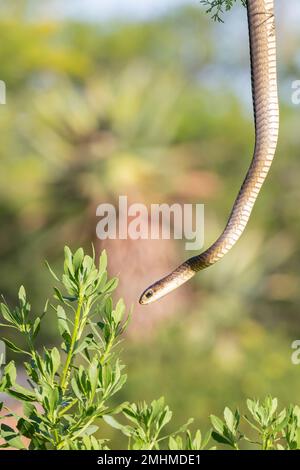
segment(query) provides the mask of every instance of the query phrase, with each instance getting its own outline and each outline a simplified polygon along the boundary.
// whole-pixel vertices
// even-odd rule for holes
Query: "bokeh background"
[[[1,161],[0,184],[0,289],[9,304],[15,304],[18,287],[25,284],[35,312],[41,312],[46,298],[52,296],[50,275],[44,265],[45,258],[57,271],[61,269],[64,244],[91,250],[92,242],[99,253],[104,247],[108,250],[111,273],[120,276],[118,295],[124,297],[128,306],[135,305],[129,332],[123,344],[123,357],[129,377],[121,398],[134,401],[149,400],[164,395],[174,413],[174,427],[193,415],[197,427],[208,429],[210,413],[220,414],[225,405],[243,407],[245,397],[262,397],[269,393],[278,397],[282,405],[299,401],[300,368],[291,363],[291,342],[300,338],[300,210],[300,107],[291,102],[292,81],[300,78],[300,6],[297,0],[277,0],[278,51],[281,128],[278,151],[271,172],[259,198],[246,232],[235,248],[221,263],[201,273],[191,282],[157,304],[141,308],[137,303],[140,292],[150,283],[168,272],[189,255],[180,241],[99,241],[96,236],[96,207],[103,202],[117,203],[119,195],[127,195],[130,202],[157,203],[205,203],[205,241],[207,247],[222,230],[251,158],[254,138],[250,86],[248,39],[245,9],[239,4],[224,17],[225,24],[215,24],[196,0],[124,0],[48,1],[10,0],[0,1],[1,77],[7,85],[7,104],[0,106]],[[54,318],[49,315],[44,322],[41,343],[49,345],[56,343]],[[122,445],[112,434],[115,446]]]

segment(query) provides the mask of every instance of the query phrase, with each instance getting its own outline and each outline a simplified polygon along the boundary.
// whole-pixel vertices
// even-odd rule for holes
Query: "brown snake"
[[[244,181],[236,199],[224,230],[218,239],[204,252],[187,260],[171,273],[153,284],[144,291],[139,300],[140,304],[147,304],[164,296],[190,279],[199,271],[211,266],[224,257],[237,241],[245,229],[258,194],[265,180],[273,160],[277,144],[279,128],[279,116],[277,86],[276,57],[276,43],[274,17],[274,0],[247,0],[247,6],[250,49],[253,103],[254,109],[255,131],[255,142],[254,155]]]

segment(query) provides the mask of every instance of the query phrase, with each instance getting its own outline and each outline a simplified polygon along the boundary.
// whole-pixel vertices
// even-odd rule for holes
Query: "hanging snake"
[[[255,129],[255,144],[253,158],[243,183],[236,199],[224,230],[217,240],[204,252],[187,260],[171,273],[153,284],[144,291],[139,300],[140,304],[148,304],[166,295],[190,279],[199,271],[213,265],[227,254],[243,233],[260,190],[263,185],[272,163],[277,144],[279,128],[279,116],[276,63],[276,44],[274,10],[274,0],[248,0],[246,3],[248,20],[251,66],[252,89]]]

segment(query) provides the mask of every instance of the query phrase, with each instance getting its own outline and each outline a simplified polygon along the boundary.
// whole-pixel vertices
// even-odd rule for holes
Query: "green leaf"
[[[51,414],[53,414],[54,410],[55,410],[59,403],[59,392],[58,388],[54,388],[50,387],[50,386],[46,388],[44,384],[45,394],[44,398],[44,402],[43,404],[50,413]]]
[[[99,263],[99,273],[100,275],[106,271],[107,267],[107,255],[106,250],[103,250],[100,256]]]
[[[36,395],[31,392],[31,391],[20,385],[15,383],[12,389],[6,390],[6,391],[9,395],[19,399],[22,401],[36,402]]]
[[[212,424],[215,429],[219,434],[223,435],[224,431],[224,424],[221,419],[214,415],[211,415],[210,417]]]
[[[114,278],[107,282],[107,283],[104,288],[102,292],[107,294],[113,292],[116,288],[118,286],[118,282],[119,282],[117,278]]]
[[[182,440],[180,436],[178,436],[175,438],[172,436],[170,436],[169,441],[169,449],[172,450],[182,450],[183,448],[183,444]]]
[[[210,441],[212,434],[212,430],[210,429],[205,435],[202,441],[202,448],[205,448],[208,444],[209,440]]]
[[[77,287],[75,283],[70,279],[68,275],[64,274],[63,273],[62,280],[64,285],[68,293],[73,296],[74,295],[77,293]]]
[[[32,422],[29,421],[23,418],[18,419],[17,428],[18,429],[22,436],[24,436],[28,438],[31,438],[35,432],[35,427]]]
[[[227,406],[224,411],[224,416],[226,424],[231,433],[234,435],[236,434],[236,428],[238,424],[239,419],[237,419],[237,417],[239,418],[239,415],[237,411],[235,416]]]
[[[73,257],[73,265],[76,273],[78,271],[82,264],[84,256],[84,252],[82,248],[79,248],[75,253]]]
[[[69,247],[65,245],[64,250],[65,259],[64,266],[64,270],[66,274],[69,271],[73,276],[74,274],[74,272],[72,258],[73,258],[72,253]]]
[[[195,438],[193,440],[193,449],[195,450],[199,450],[201,449],[202,439],[201,433],[199,429],[196,433]]]
[[[137,408],[135,404],[131,404],[127,406],[126,406],[123,411],[124,414],[129,420],[138,425],[139,423]]]
[[[256,404],[253,400],[249,399],[246,400],[247,407],[251,414],[253,415],[255,414],[255,410]]]
[[[125,305],[123,299],[121,299],[117,302],[115,310],[113,310],[112,315],[114,321],[117,326],[121,321],[125,310]]]
[[[10,323],[14,322],[14,320],[12,314],[9,309],[7,305],[3,303],[0,304],[1,313],[4,319],[8,321]]]
[[[278,402],[277,398],[273,398],[275,399],[271,399],[270,414],[270,416],[274,416],[273,415],[276,411],[278,406]]]
[[[54,287],[53,289],[55,293],[54,297],[62,303],[64,304],[65,302],[65,300],[63,296],[58,288]]]
[[[125,426],[118,422],[116,419],[109,415],[103,415],[103,420],[109,425],[115,429],[116,429],[120,430],[123,434],[127,436],[131,436],[133,431],[131,427],[129,426]]]
[[[82,340],[74,350],[74,354],[76,354],[80,353],[85,350],[85,352],[86,352],[89,350],[90,353],[92,350],[95,350],[99,351],[99,344],[96,342],[92,333],[90,333]]]
[[[161,429],[164,427],[171,421],[172,417],[172,411],[170,411],[169,407],[166,407],[164,411],[163,411],[161,416],[160,417],[158,424],[159,429]]]
[[[30,418],[35,414],[36,410],[35,405],[29,402],[23,402],[23,411],[25,416],[29,418]]]
[[[57,348],[55,346],[51,351],[51,357],[53,368],[53,375],[57,372],[60,366],[61,361],[60,354]]]
[[[212,433],[212,438],[217,442],[223,444],[232,446],[232,442],[228,439],[226,438],[222,435],[214,431]]]
[[[213,21],[217,21],[223,23],[222,15],[224,10],[229,11],[232,7],[234,3],[237,0],[200,0],[200,4],[203,4],[206,8],[207,6],[206,13],[211,13]],[[246,0],[241,0],[242,5],[246,7]]]
[[[3,383],[3,387],[6,389],[15,385],[17,375],[16,368],[14,362],[15,361],[10,361],[5,367],[3,372],[3,376],[1,382],[1,386]]]
[[[189,426],[193,423],[194,419],[192,418],[190,418],[186,423],[181,426],[180,427],[176,432],[176,434],[181,433],[187,432]]]
[[[59,304],[57,307],[57,308],[58,328],[61,335],[63,335],[66,331],[70,337],[71,335],[70,330],[68,325],[67,318],[65,311]]]
[[[91,386],[91,392],[93,396],[95,392],[97,387],[98,381],[99,370],[98,365],[98,360],[96,356],[95,356],[92,361],[88,370],[88,373]]]
[[[95,425],[90,425],[89,427],[85,429],[85,434],[89,436],[97,432],[99,428],[99,426]]]
[[[26,305],[26,292],[24,286],[22,285],[19,290],[18,295],[19,300],[20,300],[22,305]]]
[[[46,266],[51,274],[55,280],[59,282],[59,278],[58,277],[52,269],[47,261],[45,261]]]
[[[275,428],[274,430],[277,432],[281,431],[288,423],[289,419],[289,416],[286,410],[287,409],[283,409],[278,415],[274,424]]]
[[[8,348],[17,353],[19,353],[26,354],[30,356],[30,354],[17,346],[12,342],[9,340],[5,338],[2,338],[2,341],[6,344]]]
[[[39,317],[37,317],[34,322],[33,324],[32,333],[32,337],[34,340],[37,336],[40,330],[41,318]]]
[[[76,379],[73,377],[71,380],[71,384],[73,391],[74,392],[76,397],[81,401],[83,401],[84,397],[84,396],[81,392],[78,386]]]
[[[91,257],[87,255],[85,255],[83,259],[83,260],[82,264],[84,269],[85,269],[87,273],[91,271],[93,267],[95,269],[94,263],[94,259]]]
[[[26,448],[21,440],[19,435],[11,428],[7,425],[2,423],[0,426],[0,435],[9,445],[11,447],[18,449],[26,449]]]

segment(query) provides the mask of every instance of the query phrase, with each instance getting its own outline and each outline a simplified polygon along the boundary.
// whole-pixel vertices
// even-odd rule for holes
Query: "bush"
[[[255,437],[247,437],[241,427],[241,417],[238,409],[234,412],[226,407],[224,413],[224,421],[215,416],[210,416],[214,430],[207,433],[203,438],[199,429],[193,437],[188,428],[192,420],[170,434],[164,430],[171,420],[172,414],[163,397],[148,404],[144,403],[139,404],[124,402],[112,405],[112,397],[119,392],[125,383],[126,378],[117,347],[128,324],[130,316],[125,314],[125,306],[122,298],[113,306],[112,295],[118,284],[117,278],[108,279],[106,253],[102,252],[97,267],[94,256],[85,255],[81,247],[74,254],[66,246],[65,251],[64,271],[61,279],[48,267],[57,284],[54,288],[54,303],[46,303],[43,314],[34,317],[23,286],[19,291],[19,306],[11,310],[6,303],[1,303],[1,312],[5,322],[0,326],[16,330],[22,335],[27,347],[23,349],[10,340],[3,338],[8,348],[15,353],[24,354],[28,359],[24,364],[30,388],[26,388],[16,383],[17,373],[14,361],[10,361],[4,368],[0,384],[0,391],[19,401],[23,408],[23,415],[19,416],[1,402],[0,409],[8,413],[1,416],[0,433],[2,448],[31,449],[55,449],[68,450],[109,449],[109,440],[104,437],[98,438],[100,420],[124,434],[128,440],[128,449],[158,449],[162,446],[174,450],[199,450],[210,446],[210,439],[237,450],[242,439],[262,449],[300,449],[300,408],[296,405],[277,413],[277,400],[267,396],[264,402],[248,400],[247,405],[251,417],[243,416],[244,423],[255,431]],[[60,348],[43,348],[42,352],[37,351],[35,344],[43,318],[50,308],[55,312],[61,344]],[[16,428],[9,426],[3,421],[9,417],[15,417]]]
[[[128,323],[129,317],[125,315],[125,305],[121,298],[114,307],[111,296],[117,285],[117,279],[108,279],[106,253],[102,252],[97,268],[95,264],[95,256],[91,257],[85,254],[81,248],[73,254],[67,246],[65,250],[64,272],[61,279],[48,267],[59,287],[54,287],[54,303],[50,305],[51,309],[55,311],[57,319],[57,329],[62,341],[60,348],[44,348],[42,353],[37,352],[34,344],[40,329],[40,325],[49,307],[47,302],[43,314],[33,318],[24,287],[19,289],[19,306],[12,310],[5,303],[1,303],[1,313],[6,322],[2,327],[15,329],[25,338],[27,346],[26,351],[7,339],[2,339],[12,351],[26,355],[28,359],[24,364],[28,378],[30,389],[17,384],[16,379],[17,373],[14,361],[9,362],[4,369],[0,385],[0,390],[23,404],[23,416],[18,416],[1,402],[0,408],[9,412],[1,418],[15,416],[17,423],[15,430],[2,422],[0,430],[0,435],[4,442],[1,446],[22,449],[108,449],[108,442],[106,438],[98,439],[94,437],[98,430],[97,422],[102,419],[109,425],[122,431],[128,438],[128,448],[139,449],[158,449],[161,441],[171,438],[171,445],[175,445],[175,436],[187,430],[186,425],[170,436],[162,434],[164,427],[171,421],[172,413],[162,398],[153,401],[150,405],[121,403],[116,406],[111,406],[111,399],[123,386],[126,380],[126,375],[117,353],[116,348]],[[187,432],[186,448],[201,448],[201,435],[197,433],[195,439]],[[119,414],[129,423],[121,425],[113,416]],[[23,437],[30,441],[27,446]]]

